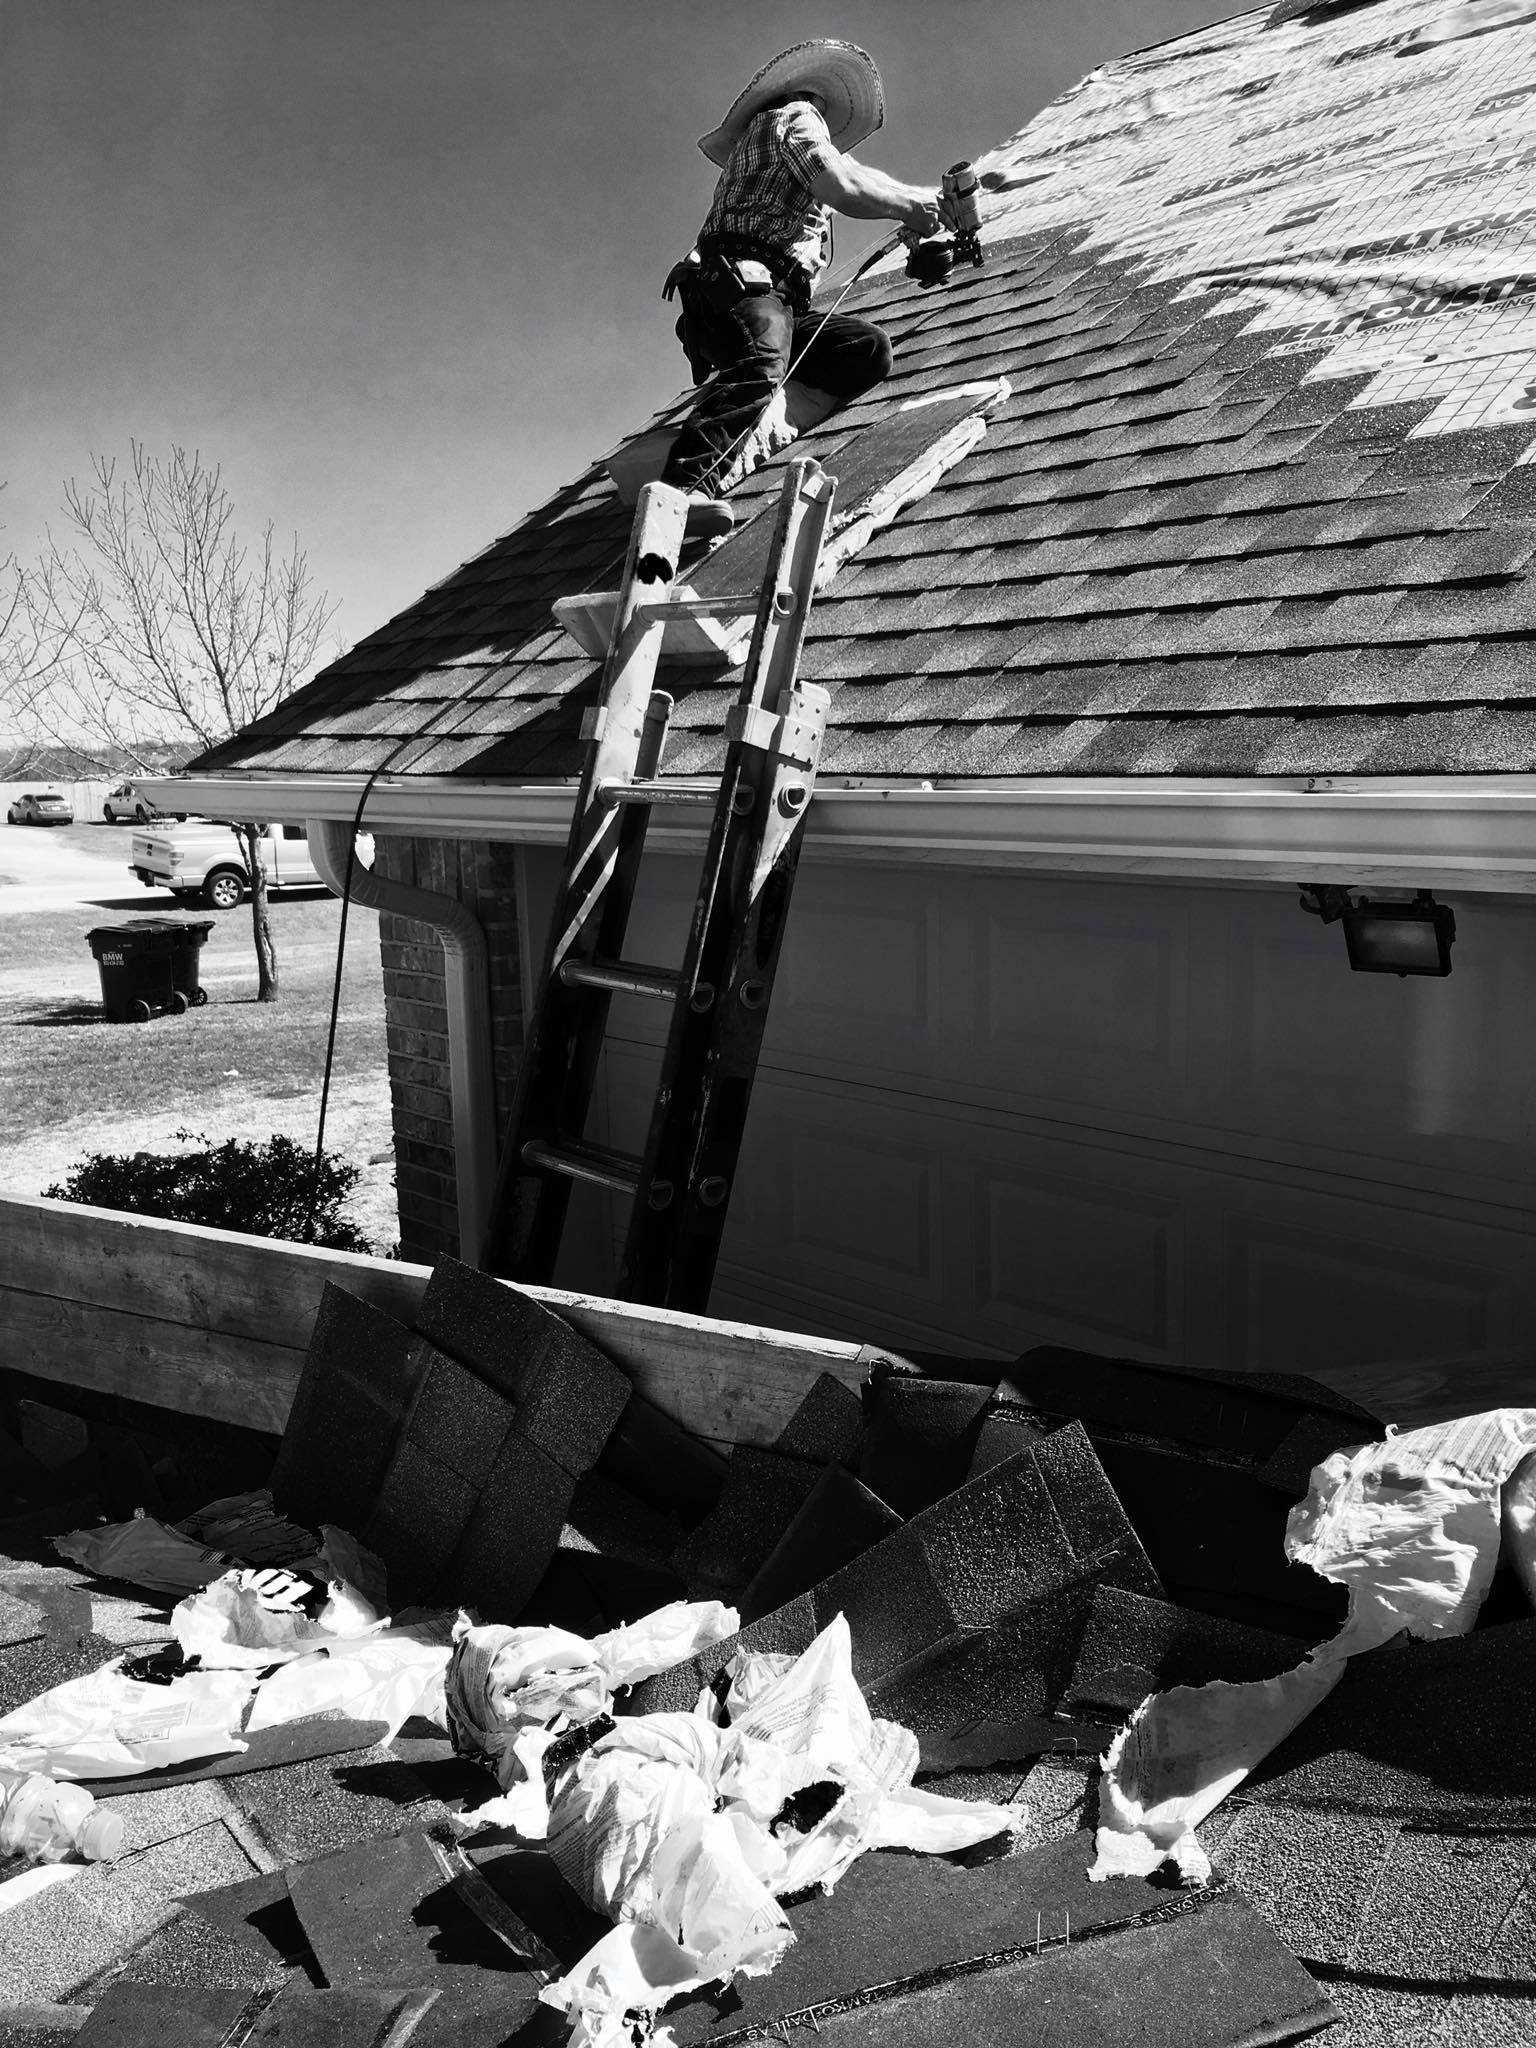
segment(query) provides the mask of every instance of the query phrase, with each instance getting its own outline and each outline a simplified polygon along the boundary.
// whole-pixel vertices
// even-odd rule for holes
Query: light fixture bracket
[[[1429,890],[1418,890],[1410,901],[1388,901],[1361,896],[1353,885],[1300,884],[1300,906],[1326,923],[1343,922],[1350,969],[1359,972],[1445,977],[1451,973],[1451,949],[1456,933],[1454,912],[1449,905],[1437,903]]]

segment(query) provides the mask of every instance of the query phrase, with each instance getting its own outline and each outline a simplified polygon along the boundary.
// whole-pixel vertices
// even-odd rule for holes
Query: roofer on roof
[[[879,72],[865,51],[846,41],[823,39],[796,45],[760,68],[713,132],[700,139],[699,148],[723,170],[694,252],[668,276],[665,296],[682,299],[678,330],[697,382],[717,373],[672,447],[663,480],[691,494],[690,532],[723,532],[731,524],[728,508],[710,504],[729,462],[794,364],[796,379],[843,405],[888,376],[893,358],[889,339],[877,325],[851,316],[811,314],[811,293],[831,254],[831,213],[894,221],[922,236],[940,227],[940,194],[859,164],[848,154],[883,124],[883,93]]]

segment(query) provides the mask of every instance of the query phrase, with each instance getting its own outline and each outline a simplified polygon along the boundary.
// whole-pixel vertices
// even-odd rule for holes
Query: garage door
[[[1046,1341],[1178,1362],[1287,1372],[1342,1363],[1476,1362],[1536,1343],[1536,1293],[1529,1256],[1536,1189],[1531,1017],[1536,1013],[1536,908],[1462,899],[1454,973],[1446,982],[1351,974],[1340,934],[1301,913],[1292,890],[806,865],[799,881],[712,1311],[915,1348],[1003,1355]],[[662,1018],[648,1004],[617,1003],[600,1108],[610,1143],[640,1148]],[[632,959],[675,960],[693,883],[683,861],[653,860],[626,951]],[[567,1283],[612,1286],[616,1220],[595,1196]]]

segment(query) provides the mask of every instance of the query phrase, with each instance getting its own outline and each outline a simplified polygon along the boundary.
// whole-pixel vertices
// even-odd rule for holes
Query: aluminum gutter
[[[1536,894],[1536,776],[1267,779],[1140,778],[939,783],[822,780],[807,825],[806,858],[824,861],[1232,881],[1313,881]],[[373,831],[430,837],[491,838],[535,844],[564,844],[573,797],[570,782],[517,784],[446,777],[381,777],[369,798],[365,823]],[[163,808],[234,818],[351,820],[365,779],[357,776],[250,774],[149,779],[141,784]],[[698,848],[704,828],[698,814],[656,816],[649,841],[657,850]]]

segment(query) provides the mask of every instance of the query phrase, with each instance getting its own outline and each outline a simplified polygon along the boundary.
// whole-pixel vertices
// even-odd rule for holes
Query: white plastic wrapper
[[[126,1678],[118,1660],[51,1690],[0,1719],[0,1764],[66,1779],[124,1776],[245,1750],[245,1734],[329,1712],[384,1725],[380,1740],[388,1741],[413,1714],[441,1720],[441,1685],[450,1654],[447,1617],[398,1630],[382,1625],[373,1633],[295,1655],[264,1681],[250,1665],[192,1671],[163,1685]]]
[[[381,1625],[378,1631],[354,1639],[332,1641],[321,1652],[295,1657],[259,1686],[245,1724],[247,1733],[328,1712],[341,1713],[356,1721],[385,1723],[381,1741],[389,1741],[413,1715],[441,1721],[441,1688],[450,1653],[448,1621],[445,1617],[397,1628]]]
[[[1501,1505],[1502,1553],[1519,1578],[1529,1602],[1536,1608],[1536,1451],[1522,1461],[1504,1485]]]
[[[631,2048],[636,2012],[645,2023],[670,1998],[688,1989],[770,1970],[794,1939],[778,1896],[818,1886],[829,1890],[863,1851],[883,1845],[937,1853],[970,1846],[1011,1830],[1019,1810],[942,1798],[912,1788],[919,1747],[911,1731],[873,1717],[853,1676],[847,1623],[840,1615],[800,1657],[762,1656],[738,1659],[727,1699],[728,1726],[712,1691],[703,1693],[694,1711],[625,1718],[557,1774],[546,1805],[541,1768],[543,1752],[569,1718],[560,1710],[554,1730],[519,1717],[508,1746],[496,1752],[498,1772],[513,1790],[469,1815],[468,1825],[512,1824],[547,1842],[565,1877],[592,1906],[618,1923],[568,1974],[541,1995],[572,2018],[576,2048]],[[476,1664],[478,1697],[495,1690],[493,1670],[519,1681],[499,1697],[525,1711],[536,1696],[544,1707],[575,1698],[588,1707],[594,1657],[533,1637],[554,1632],[504,1631],[523,1638]],[[544,1690],[554,1654],[566,1656],[571,1690]],[[797,1820],[785,1806],[814,1787]],[[679,1615],[672,1624],[674,1643],[686,1626]],[[450,1708],[462,1687],[450,1675]]]
[[[608,1711],[616,1690],[667,1669],[738,1630],[738,1611],[719,1602],[679,1602],[662,1607],[638,1621],[589,1640],[555,1627],[472,1626],[462,1614],[453,1632],[454,1649],[446,1680],[447,1725],[460,1752],[488,1763],[505,1789],[529,1788],[517,1802],[517,1819],[510,1809],[499,1813],[495,1824],[516,1825],[524,1835],[542,1836],[542,1754],[562,1728],[585,1723]]]
[[[1186,1883],[1204,1883],[1210,1866],[1193,1830],[1335,1687],[1352,1655],[1381,1646],[1403,1631],[1418,1638],[1460,1634],[1471,1628],[1499,1561],[1501,1538],[1529,1591],[1536,1581],[1536,1409],[1500,1409],[1334,1454],[1314,1470],[1308,1497],[1290,1512],[1285,1552],[1349,1590],[1349,1611],[1341,1632],[1288,1673],[1266,1681],[1173,1688],[1142,1703],[1105,1758],[1094,1879],[1149,1874],[1170,1860]]]
[[[293,1599],[284,1600],[283,1581],[303,1589],[303,1582],[284,1572],[236,1568],[179,1603],[171,1615],[171,1628],[186,1658],[197,1657],[204,1668],[261,1668],[303,1656],[338,1641],[370,1636],[388,1627],[388,1620],[341,1578],[331,1581],[322,1613],[311,1621]]]
[[[45,1772],[59,1779],[127,1776],[196,1759],[240,1751],[247,1747],[238,1731],[257,1679],[252,1671],[228,1670],[190,1673],[163,1686],[126,1678],[116,1659],[96,1671],[61,1684],[0,1719],[0,1762],[11,1768]]]

